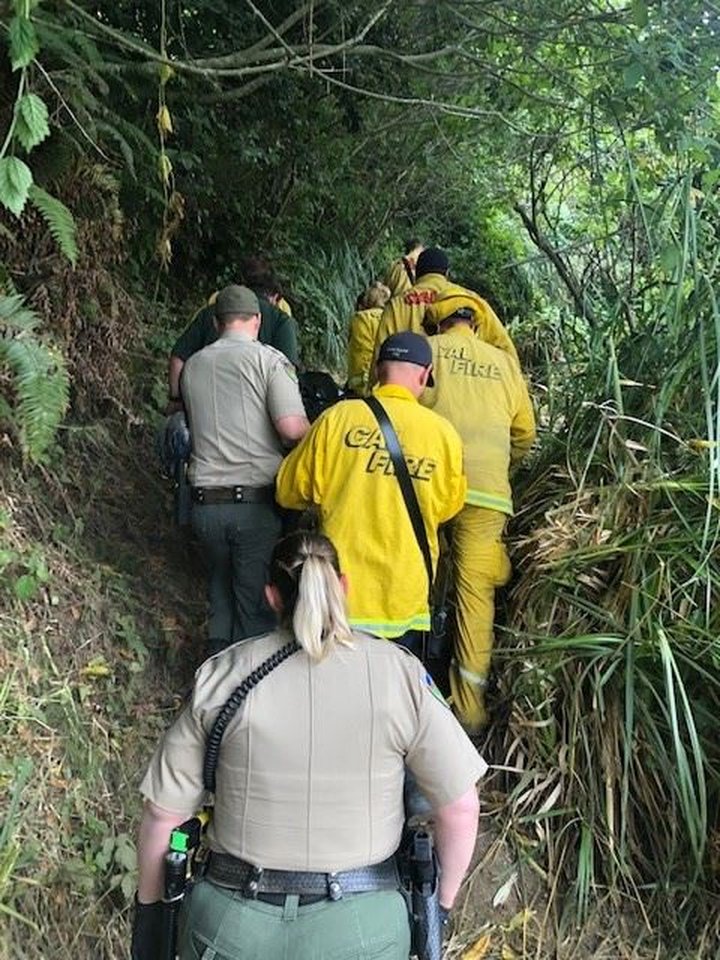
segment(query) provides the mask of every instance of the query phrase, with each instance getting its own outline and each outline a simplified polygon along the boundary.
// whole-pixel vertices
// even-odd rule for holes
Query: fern
[[[29,196],[30,201],[39,211],[45,220],[52,235],[62,252],[74,266],[77,259],[76,230],[74,219],[69,209],[58,199],[49,194],[37,185],[33,184],[30,189]]]
[[[63,357],[54,347],[34,337],[28,337],[27,332],[39,324],[39,318],[24,306],[20,296],[0,297],[0,365],[8,367],[12,374],[14,401],[12,407],[0,396],[2,414],[10,419],[19,437],[23,454],[35,463],[41,461],[52,444],[60,423],[67,409],[69,400],[69,376]]]
[[[24,306],[24,298],[20,295],[15,293],[7,296],[0,296],[0,336],[12,335],[18,332],[26,332],[36,329],[40,323],[40,319],[36,313]]]

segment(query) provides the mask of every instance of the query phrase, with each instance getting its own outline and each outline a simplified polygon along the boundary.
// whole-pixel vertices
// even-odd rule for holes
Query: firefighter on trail
[[[476,318],[476,335],[510,354],[517,364],[518,360],[514,345],[503,325],[488,303],[477,294],[451,282],[448,278],[449,264],[447,256],[440,248],[426,248],[419,256],[416,269],[416,281],[413,287],[404,293],[391,299],[385,307],[378,327],[375,346],[375,356],[383,341],[392,334],[407,330],[423,333],[423,321],[429,305],[441,296],[453,295],[473,299]]]
[[[436,847],[440,865],[439,902],[446,911],[452,906],[474,849],[478,818],[477,782],[488,769],[436,691],[419,661],[395,645],[349,630],[344,604],[345,584],[332,543],[317,534],[297,533],[278,543],[271,559],[266,597],[278,614],[281,626],[265,636],[238,643],[206,662],[198,670],[189,703],[162,740],[140,787],[146,801],[138,845],[139,883],[132,942],[132,960],[158,960],[162,934],[162,866],[170,832],[205,801],[203,770],[207,739],[227,699],[254,669],[293,640],[300,646],[251,689],[243,705],[226,726],[217,764],[214,812],[208,835],[211,852],[207,870],[184,900],[180,926],[180,960],[215,957],[224,960],[351,960],[407,960],[410,950],[409,920],[394,858],[404,825],[403,784],[405,763],[432,804]]]
[[[350,320],[348,350],[348,374],[347,387],[358,395],[365,395],[369,389],[368,384],[374,349],[377,330],[384,306],[390,298],[390,291],[383,283],[375,282],[358,297],[356,312]]]
[[[421,651],[424,633],[429,630],[428,579],[425,565],[384,438],[374,414],[363,399],[351,399],[336,405],[320,416],[302,442],[285,459],[277,475],[276,496],[280,506],[297,510],[318,506],[322,531],[335,542],[350,582],[349,604],[350,624],[356,629],[403,642],[415,651]],[[461,510],[466,491],[460,436],[447,420],[417,403],[431,375],[431,354],[427,338],[407,332],[388,339],[381,349],[377,372],[379,383],[372,394],[382,404],[398,435],[416,495],[435,570],[438,554],[437,527]]]
[[[451,524],[452,561],[456,595],[457,622],[450,676],[453,709],[467,732],[475,734],[487,723],[484,697],[493,646],[494,590],[508,581],[511,569],[502,538],[507,518],[514,512],[508,470],[529,451],[535,437],[534,415],[524,378],[509,354],[475,336],[478,314],[474,296],[441,295],[426,311],[425,324],[430,336],[435,384],[422,395],[420,402],[448,419],[457,429],[463,441],[468,488],[463,509]]]

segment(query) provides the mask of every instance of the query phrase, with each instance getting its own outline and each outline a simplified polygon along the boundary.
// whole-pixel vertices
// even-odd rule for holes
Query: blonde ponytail
[[[339,577],[339,564],[335,548],[327,538],[319,534],[300,532],[285,538],[277,544],[270,565],[270,581],[279,589],[283,604],[283,624],[291,627],[295,638],[312,660],[320,661],[338,644],[349,645],[352,641],[352,634],[347,619],[344,593]]]

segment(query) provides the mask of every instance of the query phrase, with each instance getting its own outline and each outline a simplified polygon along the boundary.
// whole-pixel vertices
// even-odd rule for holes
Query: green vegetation
[[[533,387],[541,428],[539,447],[515,480],[521,510],[512,527],[515,572],[499,637],[495,718],[486,749],[501,768],[487,786],[486,802],[516,858],[528,908],[518,919],[466,913],[450,953],[475,943],[477,956],[646,956],[715,958],[718,939],[720,756],[715,728],[720,704],[720,315],[716,301],[720,172],[717,10],[709,3],[632,0],[397,3],[378,0],[256,3],[0,0],[0,500],[2,783],[9,800],[0,838],[0,912],[9,936],[0,942],[0,957],[119,957],[126,930],[138,772],[195,657],[177,638],[199,633],[201,611],[185,548],[170,531],[162,491],[152,476],[152,429],[163,401],[163,360],[177,330],[217,286],[235,277],[242,254],[266,253],[277,268],[298,318],[306,361],[341,371],[347,320],[358,292],[416,234],[449,249],[456,276],[485,295],[512,329]]]

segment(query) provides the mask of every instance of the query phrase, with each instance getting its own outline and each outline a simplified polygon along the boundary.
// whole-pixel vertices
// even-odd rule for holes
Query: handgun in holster
[[[197,861],[197,853],[204,833],[211,817],[211,811],[205,808],[177,827],[171,832],[169,848],[164,861],[163,924],[163,950],[160,960],[175,960],[177,951],[178,925],[179,912],[190,883],[192,882]]]
[[[410,886],[409,892],[410,896],[412,952],[420,960],[441,960],[443,932],[438,894],[439,869],[431,834],[424,829],[417,829],[408,834],[405,853],[405,865]]]

